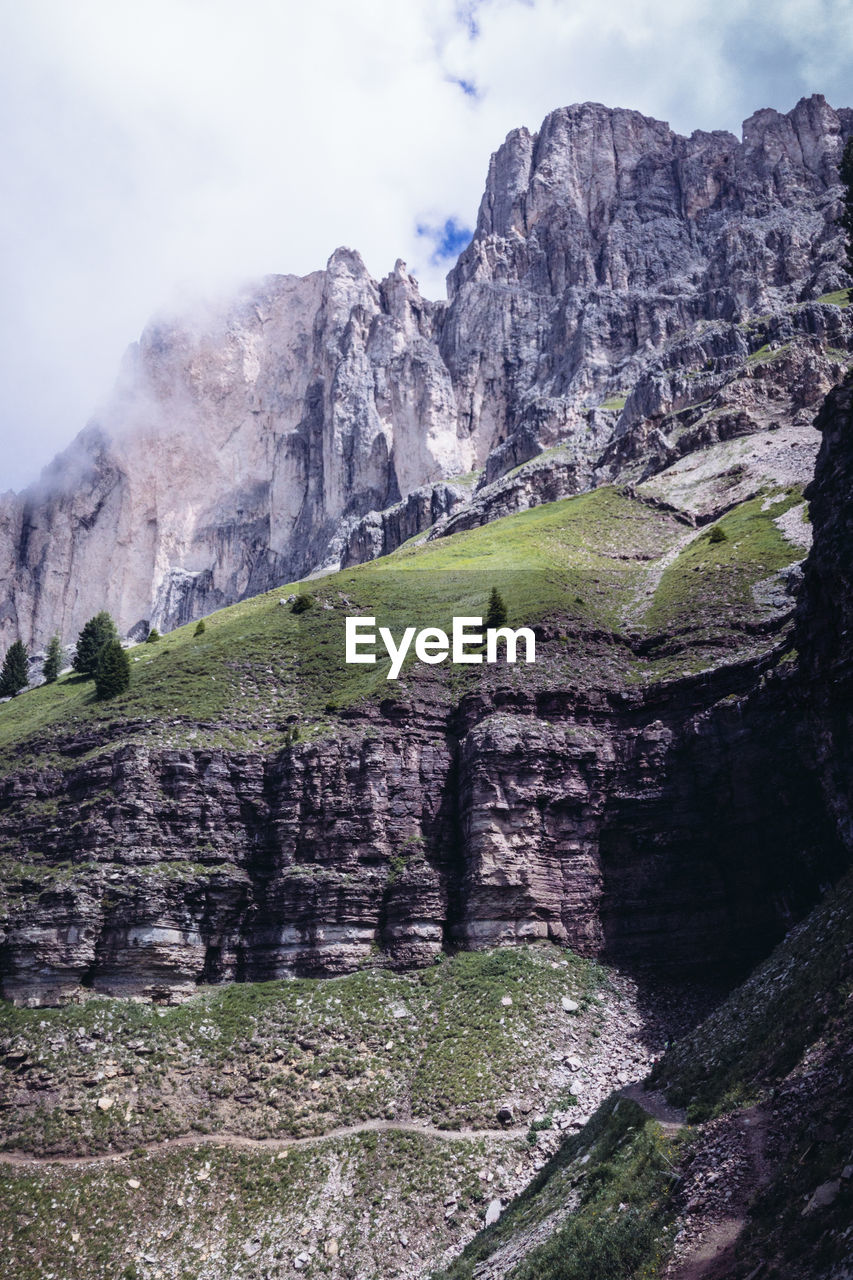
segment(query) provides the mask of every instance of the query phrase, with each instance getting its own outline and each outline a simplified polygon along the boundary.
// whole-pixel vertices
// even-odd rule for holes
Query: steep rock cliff
[[[14,771],[0,786],[0,837],[4,854],[0,965],[4,996],[21,1002],[54,1003],[90,988],[109,993],[168,997],[193,990],[198,982],[346,972],[370,963],[424,964],[448,946],[477,947],[550,937],[582,953],[669,971],[741,969],[771,943],[845,859],[815,773],[804,767],[798,739],[796,676],[773,655],[649,689],[599,687],[478,692],[449,707],[426,686],[407,700],[367,704],[340,722],[334,735],[271,754],[111,745],[102,739],[68,738],[56,763]],[[92,759],[73,760],[99,743]]]
[[[813,484],[807,489],[815,532],[814,546],[806,563],[797,619],[797,639],[804,682],[805,713],[811,750],[826,798],[844,844],[853,853],[853,628],[853,381],[849,378],[826,399],[816,424],[823,434]]]
[[[627,464],[667,465],[676,456],[664,419],[717,392],[761,345],[748,321],[759,314],[767,332],[793,327],[797,336],[849,351],[849,324],[839,326],[839,307],[819,307],[804,318],[791,309],[846,284],[837,215],[836,164],[852,118],[815,95],[786,114],[760,110],[745,123],[742,142],[725,133],[695,133],[687,139],[635,112],[587,104],[552,112],[537,135],[515,130],[492,159],[474,239],[450,274],[448,304],[425,302],[401,262],[381,285],[371,280],[356,252],[337,250],[325,270],[303,278],[271,277],[202,315],[152,324],[129,353],[113,398],[35,487],[0,503],[0,636],[41,647],[57,628],[68,642],[96,609],[108,607],[126,634],[172,627],[227,603],[322,567],[380,555],[463,506],[442,484],[447,478],[480,469],[479,490],[556,444],[572,462],[569,470],[542,469],[533,484],[474,499],[465,526],[619,476]],[[755,429],[745,414],[709,428],[732,437]],[[820,377],[803,382],[802,407],[809,410],[825,390]],[[681,452],[707,443],[707,432],[681,438]]]
[[[181,322],[153,324],[128,354],[114,396],[93,424],[54,462],[34,489],[12,501],[3,521],[4,626],[38,645],[56,629],[71,641],[96,606],[109,608],[125,633],[155,625],[165,630],[220,605],[303,575],[331,556],[350,518],[387,506],[426,481],[469,469],[470,446],[457,440],[451,385],[433,338],[433,313],[400,263],[382,286],[371,280],[358,254],[339,249],[324,270],[302,279],[273,276],[223,307]]]

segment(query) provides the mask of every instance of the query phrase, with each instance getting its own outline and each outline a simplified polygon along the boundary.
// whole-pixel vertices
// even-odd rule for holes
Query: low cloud
[[[549,109],[588,99],[637,108],[680,129],[732,128],[760,105],[789,109],[801,94],[819,90],[842,106],[853,50],[848,0],[689,0],[676,9],[665,0],[513,0],[363,0],[319,0],[311,7],[252,0],[238,7],[226,0],[76,0],[73,5],[44,0],[0,0],[4,37],[0,57],[0,156],[5,188],[0,224],[3,288],[0,294],[0,489],[25,483],[73,436],[109,389],[122,352],[152,313],[271,272],[306,273],[321,266],[339,243],[359,249],[373,274],[382,276],[402,256],[428,296],[441,297],[454,248],[473,224],[491,153],[513,126],[537,127]]]

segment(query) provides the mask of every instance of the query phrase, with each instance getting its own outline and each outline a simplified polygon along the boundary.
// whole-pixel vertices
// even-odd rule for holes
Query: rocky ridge
[[[57,628],[68,642],[95,610],[106,605],[128,635],[175,626],[288,579],[384,553],[430,527],[460,528],[666,462],[713,439],[749,434],[774,410],[703,402],[723,395],[764,344],[802,343],[814,367],[798,381],[799,410],[814,408],[850,352],[849,326],[838,307],[808,304],[843,287],[835,166],[852,117],[815,94],[786,115],[762,110],[745,122],[742,142],[722,132],[680,136],[635,112],[585,104],[553,112],[536,135],[515,130],[492,159],[474,238],[449,276],[449,302],[426,302],[401,263],[378,285],[351,250],[337,250],[325,270],[304,278],[271,277],[230,302],[193,317],[152,324],[128,354],[115,394],[94,421],[28,492],[5,498],[0,515],[0,626],[38,649]],[[501,478],[543,451],[559,447],[561,457],[506,485]],[[475,493],[446,481],[473,470],[480,474]],[[769,401],[784,382],[765,372]]]

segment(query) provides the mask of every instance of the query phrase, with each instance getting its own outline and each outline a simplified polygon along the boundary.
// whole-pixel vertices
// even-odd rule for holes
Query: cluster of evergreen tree
[[[28,658],[27,651],[22,641],[14,641],[7,651],[0,676],[0,697],[8,697],[13,696],[28,686]]]
[[[79,634],[72,664],[74,671],[86,678],[94,678],[97,697],[101,699],[115,696],[128,688],[130,683],[130,661],[121,643],[114,620],[107,611],[101,611],[87,621]],[[8,648],[0,673],[0,698],[13,696],[28,686],[28,652],[22,641],[17,640]],[[49,642],[43,668],[45,683],[56,682],[63,666],[64,655],[60,637],[56,633]],[[147,643],[157,643],[161,637],[157,629],[152,627],[147,637]],[[199,619],[195,629],[194,636],[202,636],[206,629],[204,619]]]
[[[94,677],[97,696],[102,699],[114,696],[128,688],[130,681],[130,664],[128,656],[121,644],[114,621],[108,612],[102,610],[85,624],[79,635],[72,665],[75,671],[86,677]]]

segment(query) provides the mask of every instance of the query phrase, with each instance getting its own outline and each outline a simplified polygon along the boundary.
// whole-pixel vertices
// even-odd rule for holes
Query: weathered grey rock
[[[664,420],[719,392],[727,370],[748,355],[747,335],[733,332],[755,314],[778,318],[780,342],[792,307],[845,284],[835,167],[852,118],[815,95],[786,114],[761,110],[746,122],[742,141],[718,132],[679,137],[660,121],[588,103],[552,112],[537,135],[515,130],[492,159],[474,238],[449,276],[449,303],[427,303],[400,261],[381,284],[371,279],[357,253],[340,248],[323,270],[303,278],[272,276],[205,314],[151,324],[126,357],[116,391],[89,426],[28,492],[0,499],[0,642],[17,636],[40,649],[56,629],[70,643],[88,617],[106,606],[127,635],[171,628],[227,603],[322,568],[372,557],[445,520],[448,532],[588,487],[640,461],[658,470],[689,449],[755,429],[756,418],[744,405],[703,420],[675,444]],[[679,333],[719,366],[688,386],[696,361],[660,361]],[[808,309],[797,322],[826,345],[839,308]],[[480,490],[463,517],[464,491],[443,481],[481,468]],[[561,458],[502,484],[502,477],[559,443]],[[820,396],[820,372],[797,391],[805,410]],[[606,409],[608,395],[627,399],[624,412]]]
[[[149,623],[163,630],[274,584],[302,576],[321,563],[355,517],[389,505],[427,482],[471,469],[472,445],[457,439],[453,390],[433,337],[435,307],[423,301],[401,262],[380,286],[370,278],[358,254],[338,249],[324,270],[304,278],[270,277],[209,314],[152,324],[127,354],[117,388],[96,419],[26,494],[5,500],[0,511],[0,580],[4,632],[20,631],[28,643],[43,645],[56,628],[70,641],[97,608],[109,608],[124,633]]]
[[[841,1179],[833,1179],[822,1184],[817,1188],[802,1211],[802,1215],[805,1216],[830,1205],[837,1199],[841,1189]]]
[[[487,1227],[496,1223],[500,1218],[503,1206],[500,1199],[496,1198],[491,1200],[487,1208],[485,1216],[485,1226]]]
[[[801,101],[788,115],[762,110],[745,123],[742,143],[728,133],[695,133],[686,139],[638,113],[588,103],[551,113],[536,136],[523,129],[513,132],[492,160],[474,238],[448,278],[451,302],[441,333],[441,349],[452,375],[463,425],[470,424],[503,448],[506,470],[536,452],[534,441],[548,445],[581,432],[584,406],[630,391],[648,362],[676,333],[702,321],[741,321],[751,314],[771,312],[845,284],[836,223],[836,164],[849,122],[818,95]]]

